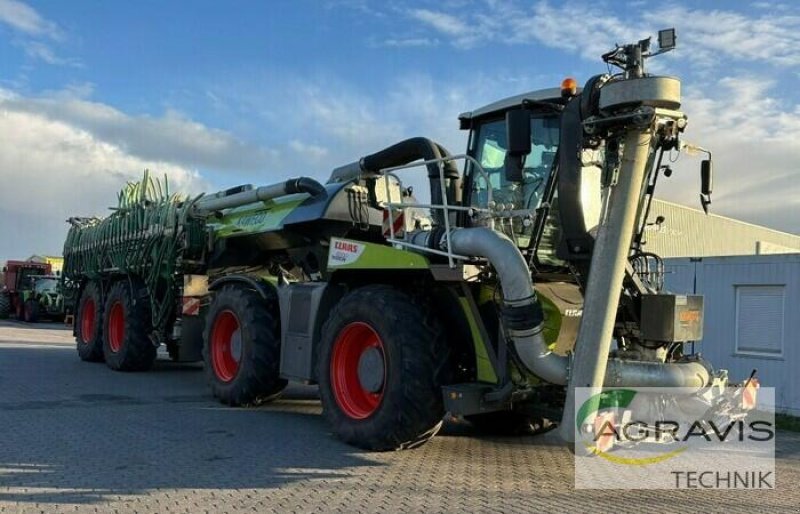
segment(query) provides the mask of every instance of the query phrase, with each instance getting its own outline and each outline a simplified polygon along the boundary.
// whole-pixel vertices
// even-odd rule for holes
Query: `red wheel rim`
[[[238,373],[242,350],[240,325],[237,317],[231,310],[225,310],[218,315],[214,322],[211,337],[211,361],[216,376],[223,382],[230,382]]]
[[[88,298],[84,304],[81,316],[81,339],[83,343],[88,344],[90,343],[94,335],[94,331],[96,316],[96,305],[93,298]]]
[[[367,324],[362,322],[352,322],[344,327],[334,343],[330,367],[332,389],[336,400],[339,406],[346,415],[354,419],[364,419],[376,412],[382,401],[386,378],[385,365],[385,352],[382,340],[375,330]],[[383,376],[379,391],[372,392],[364,387],[359,376],[359,364],[365,353],[373,349],[377,349],[384,363]]]
[[[123,305],[120,301],[116,301],[112,306],[109,314],[108,325],[108,340],[109,346],[112,352],[117,353],[122,347],[125,335],[125,318]]]

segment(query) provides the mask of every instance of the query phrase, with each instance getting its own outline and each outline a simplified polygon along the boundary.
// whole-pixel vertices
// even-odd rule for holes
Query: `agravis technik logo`
[[[607,389],[598,393],[590,388],[576,389],[575,445],[576,487],[605,488],[727,488],[745,489],[774,487],[774,443],[775,435],[773,401],[775,391],[770,388],[759,388],[757,381],[743,387],[701,391],[678,388],[639,388]],[[760,397],[756,408],[756,392]]]

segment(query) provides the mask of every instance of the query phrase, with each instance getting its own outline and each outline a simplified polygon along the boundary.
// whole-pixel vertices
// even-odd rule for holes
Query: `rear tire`
[[[95,282],[89,282],[85,287],[81,295],[78,305],[75,323],[76,347],[81,360],[93,362],[99,362],[104,360],[102,330],[102,298],[99,284]]]
[[[6,293],[0,293],[0,319],[5,319],[9,316],[11,309],[11,301],[10,296]]]
[[[25,302],[24,307],[24,321],[28,323],[37,323],[39,316],[39,304],[37,300],[30,299]]]
[[[144,371],[151,368],[156,358],[157,350],[149,337],[152,330],[150,308],[144,287],[135,283],[131,285],[128,280],[121,280],[112,286],[106,299],[103,320],[103,350],[107,365],[112,369],[120,371]]]
[[[317,372],[324,414],[337,437],[348,443],[365,449],[381,451],[413,448],[421,445],[434,436],[441,427],[444,410],[441,387],[448,379],[448,353],[442,325],[417,298],[390,286],[375,285],[353,290],[333,309],[323,328]]]
[[[264,300],[256,291],[230,285],[222,288],[215,294],[208,311],[204,333],[203,359],[207,378],[214,397],[224,404],[235,406],[262,403],[276,398],[287,385],[287,381],[280,378],[280,350],[281,340],[277,299]]]

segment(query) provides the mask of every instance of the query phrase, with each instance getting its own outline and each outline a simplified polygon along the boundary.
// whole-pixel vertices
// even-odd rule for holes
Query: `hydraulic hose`
[[[405,140],[372,154],[363,157],[357,161],[340,167],[334,170],[329,182],[339,182],[352,179],[363,173],[370,173],[377,174],[383,169],[407,164],[421,159],[427,161],[451,157],[450,152],[436,142],[423,137],[416,137]],[[439,178],[439,163],[430,163],[426,165],[430,184],[432,204],[442,204],[444,196],[449,193],[442,190]],[[458,169],[454,161],[448,160],[442,163],[444,170],[444,177],[451,182],[450,201],[459,201],[457,183],[460,177]],[[443,213],[435,209],[432,214],[434,220],[438,225],[443,225]]]

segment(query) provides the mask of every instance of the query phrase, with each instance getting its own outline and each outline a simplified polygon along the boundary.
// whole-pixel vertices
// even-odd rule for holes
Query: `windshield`
[[[54,278],[45,278],[41,279],[37,279],[35,282],[34,288],[37,293],[45,293],[51,291],[55,291],[56,287],[57,287],[58,279]]]
[[[533,211],[539,206],[556,154],[559,142],[559,121],[557,117],[549,116],[533,116],[531,120],[531,152],[525,159],[523,174],[524,178],[522,184],[510,182],[505,179],[504,166],[507,144],[505,119],[501,119],[480,125],[477,129],[477,137],[474,156],[488,174],[488,182],[477,174],[474,179],[471,205],[478,207],[485,207],[488,201],[488,189],[491,188],[492,198],[495,202],[505,204],[507,209]],[[525,226],[520,222],[513,225],[513,232],[519,246],[527,246],[532,232],[532,225]]]
[[[489,184],[476,176],[472,205],[486,205],[486,188],[491,187],[494,201],[506,204],[511,203],[514,209],[535,209],[538,205],[558,148],[559,136],[558,118],[553,117],[531,117],[531,153],[526,157],[524,167],[524,180],[522,185],[506,181],[503,170],[507,144],[505,120],[501,119],[481,125],[478,129],[475,157],[489,175]]]

